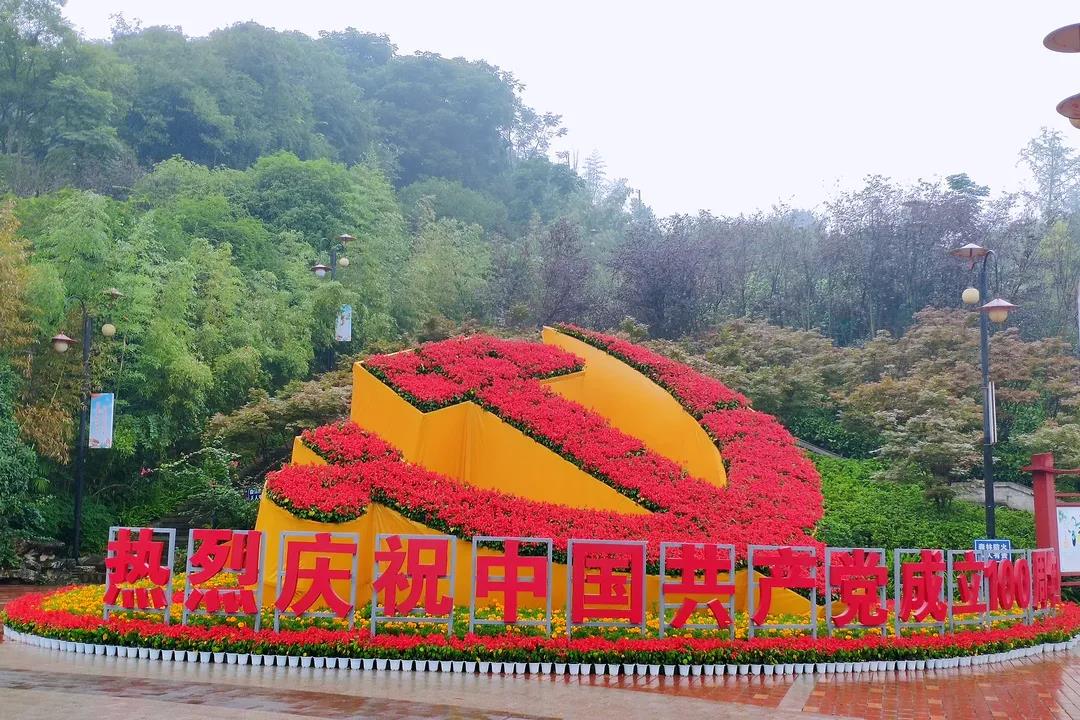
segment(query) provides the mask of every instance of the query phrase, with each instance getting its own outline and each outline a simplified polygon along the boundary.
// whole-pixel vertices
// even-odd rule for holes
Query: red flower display
[[[730,640],[715,638],[670,637],[661,639],[549,638],[510,635],[450,637],[441,634],[371,635],[365,628],[351,631],[316,628],[276,632],[226,624],[209,627],[194,625],[164,625],[155,621],[77,614],[64,610],[46,610],[41,606],[46,594],[36,593],[19,597],[5,607],[6,623],[19,632],[75,642],[179,650],[219,650],[228,652],[360,658],[436,658],[444,660],[504,660],[557,662],[723,664],[923,659],[931,657],[951,657],[998,652],[1040,644],[1066,641],[1080,629],[1080,606],[1068,602],[1058,607],[1057,613],[1035,621],[1032,625],[1017,624],[1006,628],[963,631],[948,635],[914,635],[905,637],[813,638],[806,636]]]
[[[657,562],[660,541],[731,542],[744,559],[747,543],[818,545],[808,534],[823,514],[819,476],[795,445],[792,437],[773,417],[750,409],[744,396],[686,366],[619,339],[568,326],[563,330],[627,362],[667,389],[697,419],[721,449],[728,469],[728,485],[721,489],[690,475],[678,464],[648,449],[642,442],[615,429],[601,416],[548,390],[539,380],[581,370],[583,361],[570,353],[547,345],[477,336],[427,344],[408,352],[372,357],[364,364],[375,375],[418,408],[429,411],[469,399],[652,512],[649,516],[580,509],[525,499],[475,487],[403,462],[396,450],[371,433],[350,424],[323,427],[303,433],[302,441],[332,464],[324,467],[287,467],[266,477],[269,498],[299,517],[330,522],[346,521],[362,515],[370,501],[381,503],[435,529],[467,539],[475,535],[551,537],[559,558],[565,557],[567,538],[587,527],[595,540],[649,540],[649,565]]]

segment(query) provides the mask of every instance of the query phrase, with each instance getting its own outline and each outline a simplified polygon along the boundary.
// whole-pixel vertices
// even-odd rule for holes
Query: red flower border
[[[373,637],[364,629],[351,631],[314,628],[297,631],[254,630],[229,624],[210,626],[167,626],[153,621],[80,615],[61,610],[43,610],[42,603],[49,594],[35,593],[16,598],[0,615],[17,632],[73,642],[179,650],[359,658],[394,658],[466,661],[521,662],[703,664],[731,664],[845,662],[876,660],[914,660],[1001,652],[1046,643],[1067,641],[1080,630],[1080,606],[1064,602],[1055,614],[1038,620],[1032,625],[1016,625],[1005,628],[960,631],[950,635],[921,635],[883,638],[875,634],[855,639],[792,637],[735,640],[677,637],[660,639],[548,638],[505,635],[450,637],[440,634],[381,635]]]

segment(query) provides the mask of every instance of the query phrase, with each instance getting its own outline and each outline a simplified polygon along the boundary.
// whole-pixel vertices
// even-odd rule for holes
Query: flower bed
[[[371,372],[418,408],[429,411],[470,399],[652,512],[649,516],[579,509],[482,490],[401,461],[399,453],[377,437],[353,425],[329,426],[304,433],[301,440],[330,463],[327,467],[288,467],[267,476],[269,498],[298,517],[328,522],[343,522],[360,516],[370,502],[382,503],[423,524],[468,540],[475,535],[551,537],[560,560],[573,531],[588,527],[590,538],[618,540],[648,540],[649,563],[655,567],[661,541],[732,542],[741,561],[749,544],[819,545],[810,534],[823,511],[819,476],[775,418],[748,408],[744,397],[686,366],[607,336],[589,333],[590,341],[638,368],[666,388],[695,416],[721,449],[728,469],[728,485],[722,489],[689,475],[677,464],[649,450],[638,440],[618,431],[599,415],[548,390],[538,380],[580,370],[582,361],[567,352],[537,343],[514,342],[479,336],[424,345],[414,351],[370,358],[365,364]]]
[[[47,595],[31,594],[12,601],[4,612],[7,635],[12,639],[51,645],[94,654],[118,654],[117,647],[143,648],[156,659],[186,659],[176,655],[190,653],[203,662],[226,662],[225,654],[255,664],[302,657],[319,659],[319,664],[354,669],[387,669],[387,661],[437,661],[441,663],[537,663],[532,672],[567,672],[570,665],[606,667],[601,672],[643,673],[642,667],[709,667],[709,675],[718,672],[752,672],[755,666],[778,667],[797,664],[803,672],[837,671],[836,664],[884,663],[883,669],[916,669],[957,664],[981,664],[979,658],[995,662],[1051,649],[1063,649],[1080,630],[1080,606],[1064,603],[1056,613],[1032,624],[996,629],[964,631],[949,635],[918,635],[899,637],[868,636],[856,639],[785,637],[730,640],[684,637],[659,639],[545,638],[516,635],[446,637],[433,634],[371,635],[364,629],[351,631],[316,628],[288,631],[255,630],[230,624],[211,626],[166,626],[156,621],[115,617],[105,621],[99,616],[43,608]]]

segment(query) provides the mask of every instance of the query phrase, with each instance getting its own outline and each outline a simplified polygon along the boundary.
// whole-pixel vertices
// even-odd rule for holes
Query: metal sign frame
[[[831,638],[836,630],[860,629],[865,630],[879,631],[883,637],[887,635],[888,623],[887,619],[879,626],[865,625],[859,622],[853,622],[840,627],[835,624],[833,614],[833,607],[836,602],[833,598],[833,593],[840,588],[832,584],[831,572],[833,558],[837,555],[849,554],[853,555],[855,550],[863,550],[865,554],[872,556],[876,555],[879,562],[879,566],[885,568],[885,582],[879,586],[877,594],[879,607],[887,613],[887,588],[888,578],[887,555],[884,548],[826,547],[824,555],[825,603],[825,611],[827,634]],[[876,566],[868,566],[868,570]]]
[[[664,638],[668,627],[667,614],[668,610],[677,609],[682,606],[682,602],[668,603],[666,588],[668,581],[667,557],[669,549],[676,548],[691,547],[695,550],[702,550],[707,546],[715,547],[719,551],[727,554],[730,569],[726,572],[727,577],[716,581],[732,585],[732,590],[724,604],[731,620],[729,631],[730,639],[735,639],[735,567],[736,557],[734,544],[661,542],[660,547],[659,596],[659,637]],[[686,623],[678,630],[723,630],[715,624]],[[681,597],[692,598],[695,593],[674,593]],[[698,609],[711,600],[697,601]],[[718,572],[718,576],[725,574]]]
[[[370,618],[370,631],[372,636],[376,636],[378,623],[395,622],[407,622],[445,624],[448,637],[452,636],[456,594],[456,549],[453,543],[458,539],[451,535],[402,534],[394,533],[378,533],[375,538],[373,557],[382,549],[384,540],[391,537],[397,537],[404,541],[410,541],[415,539],[447,541],[448,549],[449,572],[445,575],[439,575],[436,581],[448,580],[451,608],[448,616],[433,616],[423,615],[423,608],[415,608],[407,615],[386,615],[384,605],[380,604],[374,584],[383,573],[380,571],[379,560],[373,560],[373,571]]]
[[[1034,599],[1034,574],[1029,550],[1009,550],[1009,559],[1014,568],[1018,559],[1025,559],[1029,574],[1028,585],[1029,597],[1027,607],[1019,607],[1019,612],[1016,611],[1016,598],[1007,611],[995,611],[1000,614],[994,614],[988,609],[988,629],[993,622],[1008,621],[1019,621],[1026,625],[1030,625],[1034,618],[1032,611]],[[988,557],[990,553],[976,551],[976,557],[984,562],[1001,562],[996,558],[992,560]],[[990,592],[989,581],[984,572],[984,579],[987,584],[987,600],[989,603]]]
[[[567,586],[566,621],[567,637],[571,638],[574,629],[588,627],[629,628],[637,628],[644,637],[647,626],[647,591],[645,577],[646,573],[646,541],[616,541],[596,539],[569,539],[567,546]],[[606,545],[617,544],[640,553],[641,565],[643,574],[640,591],[642,610],[641,623],[595,620],[578,623],[573,623],[573,559],[575,548],[587,552],[587,546]],[[631,581],[627,598],[631,599],[630,592],[634,592]]]
[[[257,584],[255,590],[255,594],[257,610],[254,614],[242,612],[230,612],[223,610],[211,612],[200,607],[194,610],[188,610],[187,602],[192,590],[202,588],[194,588],[190,579],[194,569],[191,559],[195,551],[195,533],[202,529],[189,528],[187,551],[185,581],[182,606],[182,624],[187,626],[190,615],[211,615],[221,617],[237,616],[254,617],[254,631],[259,631],[261,627],[263,601],[264,597],[264,573],[266,550],[265,533],[255,530],[229,530],[235,535],[243,535],[248,537],[248,543],[252,534],[258,533],[260,537],[259,564]],[[245,571],[223,568],[215,576],[221,574],[240,575]],[[238,585],[237,590],[241,589]]]
[[[275,633],[280,630],[280,617],[289,617],[340,618],[340,616],[331,611],[322,611],[298,613],[291,610],[280,611],[277,607],[277,601],[281,597],[283,580],[285,576],[288,542],[294,539],[310,539],[320,535],[329,534],[331,542],[340,539],[352,541],[356,550],[353,554],[351,569],[349,601],[351,608],[348,614],[349,627],[350,631],[355,627],[356,605],[356,597],[359,569],[359,558],[360,538],[358,533],[334,532],[328,533],[308,531],[282,531],[279,535],[279,557],[274,604],[274,613],[273,620]],[[290,604],[295,598],[290,598]]]
[[[1037,608],[1035,604],[1035,595],[1036,585],[1038,581],[1035,571],[1036,565],[1035,560],[1036,554],[1047,554],[1057,560],[1057,550],[1054,548],[1037,548],[1029,551],[1029,562],[1031,569],[1031,614],[1033,619],[1041,618],[1054,613],[1055,611],[1052,601],[1042,608]],[[1047,588],[1048,596],[1052,598],[1053,594],[1050,588]],[[1050,579],[1045,577],[1046,582],[1049,583]]]
[[[944,635],[951,615],[949,601],[946,591],[948,568],[946,552],[940,549],[912,548],[895,548],[894,553],[893,578],[894,582],[894,621],[896,636],[902,636],[902,630],[916,629],[937,628],[939,635]],[[909,622],[901,620],[900,611],[902,604],[902,576],[903,556],[918,555],[921,562],[921,557],[924,550],[941,553],[941,561],[945,566],[942,575],[938,599],[946,606],[945,620],[932,622],[920,621]]]
[[[817,587],[820,569],[817,563],[817,554],[815,546],[765,545],[752,545],[747,546],[748,591],[747,596],[748,630],[748,638],[753,638],[756,630],[779,630],[788,629],[805,631],[809,630],[812,638],[816,638],[818,625],[814,610],[811,610],[810,622],[803,624],[791,624],[785,623],[775,624],[765,623],[758,625],[753,620],[759,583],[756,576],[756,570],[753,560],[755,552],[772,552],[787,548],[799,554],[808,555],[816,561],[810,568],[810,578],[814,581],[810,594],[810,608],[817,608]]]
[[[549,638],[552,633],[553,543],[552,538],[497,536],[472,536],[472,581],[470,585],[469,632],[473,632],[476,626],[485,626],[544,627]],[[477,560],[479,547],[483,543],[498,543],[505,548],[506,541],[516,541],[521,544],[542,545],[546,546],[547,571],[546,607],[544,620],[519,620],[513,623],[507,623],[502,620],[480,619],[476,617],[476,608]],[[490,576],[491,581],[506,581],[505,572],[503,576]],[[543,557],[541,554],[533,557]]]
[[[109,530],[109,536],[108,540],[110,547],[117,538],[119,531],[124,530],[138,534],[141,530],[150,529],[152,537],[161,534],[168,538],[168,546],[167,565],[169,576],[168,580],[163,589],[166,603],[165,608],[161,609],[126,608],[121,605],[107,604],[103,606],[103,619],[107,621],[113,611],[122,612],[139,612],[157,614],[162,614],[165,626],[170,624],[170,614],[172,605],[175,552],[175,528],[112,526]],[[106,594],[112,585],[110,582],[111,572],[106,572]],[[110,548],[107,553],[107,558],[116,556],[115,551]],[[124,588],[120,588],[122,593]]]
[[[957,585],[954,568],[955,557],[965,560],[968,552],[978,559],[973,550],[965,549],[950,549],[945,551],[947,556],[946,585],[947,589],[948,605],[949,633],[953,633],[957,627],[977,625],[982,626],[987,625],[989,613],[988,609],[989,601],[985,571],[980,570],[980,577],[978,593],[978,599],[986,609],[980,613],[970,613],[978,617],[957,620],[954,613],[955,597]]]

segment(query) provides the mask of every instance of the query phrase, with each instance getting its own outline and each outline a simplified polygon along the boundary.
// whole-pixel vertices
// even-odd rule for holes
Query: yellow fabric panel
[[[401,450],[404,458],[410,462],[481,488],[499,490],[513,496],[588,509],[609,510],[629,514],[644,514],[648,511],[495,416],[470,401],[427,413],[416,409],[376,378],[360,364],[354,367],[354,390],[351,418],[359,425],[376,433]]]
[[[544,327],[543,342],[563,349],[585,359],[585,372],[576,375],[546,381],[549,388],[563,397],[586,406],[604,417],[616,428],[643,441],[649,449],[677,462],[695,476],[720,487],[726,485],[726,476],[720,452],[699,423],[664,389],[633,368],[605,352],[550,327]]]

